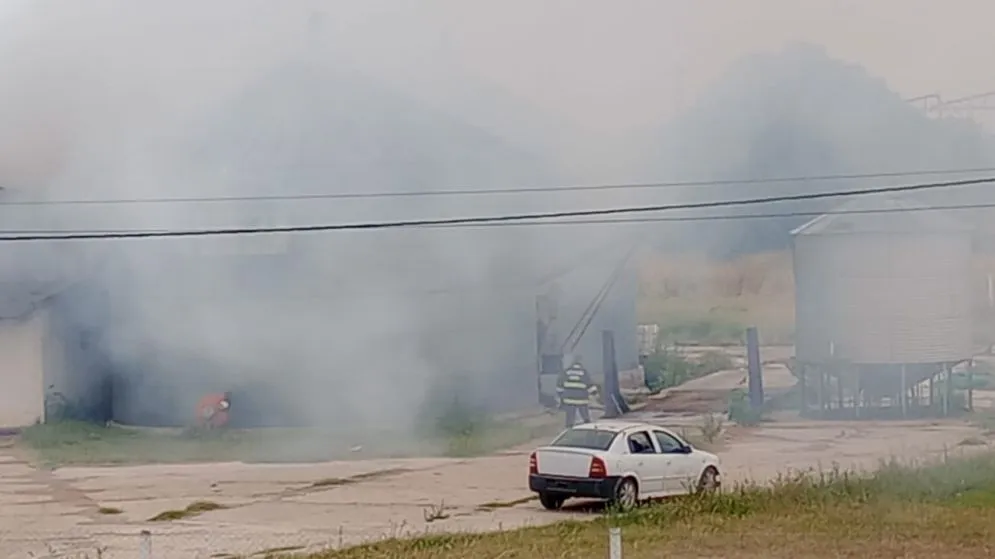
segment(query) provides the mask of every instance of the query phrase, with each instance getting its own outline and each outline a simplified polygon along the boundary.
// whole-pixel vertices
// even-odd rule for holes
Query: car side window
[[[682,443],[672,436],[667,433],[660,431],[653,431],[662,453],[667,454],[673,454],[680,453],[683,447]]]
[[[655,448],[649,436],[646,432],[638,432],[631,434],[628,438],[629,449],[631,454],[655,454],[656,452]]]

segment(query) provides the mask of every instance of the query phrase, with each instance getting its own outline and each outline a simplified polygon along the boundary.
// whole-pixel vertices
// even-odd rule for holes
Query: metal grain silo
[[[973,326],[971,308],[971,231],[937,211],[909,211],[917,206],[890,198],[858,198],[832,214],[824,215],[793,231],[796,293],[796,360],[801,366],[825,370],[836,376],[841,407],[846,386],[852,393],[851,400],[906,394],[901,407],[905,414],[912,387],[972,357]]]

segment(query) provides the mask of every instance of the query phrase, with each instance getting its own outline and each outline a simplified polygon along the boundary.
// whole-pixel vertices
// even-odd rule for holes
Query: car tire
[[[713,493],[718,491],[720,487],[719,476],[718,470],[712,466],[708,466],[703,472],[697,485],[697,493]]]
[[[609,504],[612,507],[624,512],[632,509],[637,506],[639,501],[638,492],[638,486],[635,480],[631,478],[624,478],[617,484],[614,495]]]
[[[565,501],[565,498],[546,493],[539,493],[539,501],[545,509],[553,511],[558,510],[562,507]]]

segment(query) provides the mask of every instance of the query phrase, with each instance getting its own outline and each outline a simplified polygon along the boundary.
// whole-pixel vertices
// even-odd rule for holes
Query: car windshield
[[[617,431],[611,431],[592,429],[571,429],[564,432],[551,443],[550,446],[557,447],[580,448],[598,450],[607,450],[617,435]]]

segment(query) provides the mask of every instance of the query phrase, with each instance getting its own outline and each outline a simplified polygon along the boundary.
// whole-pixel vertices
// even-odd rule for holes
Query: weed
[[[704,440],[709,443],[714,443],[721,435],[724,429],[724,421],[718,414],[709,413],[704,416],[700,429],[701,435]]]
[[[443,502],[438,505],[433,505],[423,509],[423,514],[425,522],[429,523],[450,518],[449,510],[446,506],[444,502]]]
[[[102,506],[98,508],[98,513],[104,515],[115,515],[122,514],[124,510],[114,507]]]

